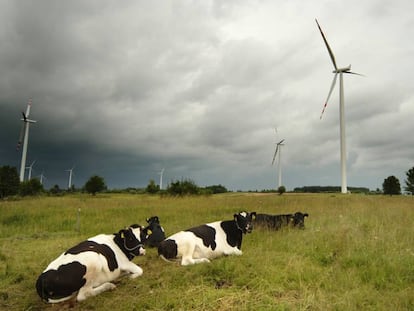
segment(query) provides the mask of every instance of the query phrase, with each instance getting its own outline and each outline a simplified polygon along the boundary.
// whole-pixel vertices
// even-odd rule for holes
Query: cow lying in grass
[[[256,213],[241,212],[234,215],[234,220],[220,221],[206,224],[176,233],[160,243],[158,249],[158,254],[165,259],[172,259],[181,258],[181,265],[190,265],[200,263],[210,262],[210,259],[225,255],[242,255],[241,247],[243,234],[249,233],[253,230],[252,219],[255,217]]]
[[[304,230],[304,225],[305,217],[310,216],[306,213],[297,212],[294,214],[275,215],[263,214],[257,214],[253,224],[257,225],[258,227],[262,227],[273,230],[278,230],[284,227],[296,227]]]
[[[160,224],[158,216],[153,216],[149,218],[147,218],[147,220],[148,226],[143,229],[141,234],[142,240],[143,241],[145,246],[152,247],[158,247],[159,243],[165,239],[165,232],[161,225]]]
[[[71,248],[52,261],[38,278],[36,284],[36,288],[39,295],[44,301],[51,303],[59,303],[76,297],[76,301],[81,301],[116,287],[111,281],[115,280],[119,277],[123,275],[129,274],[130,278],[135,278],[143,274],[143,270],[131,261],[135,256],[144,255],[145,251],[141,242],[140,238],[142,227],[138,225],[133,225],[114,234],[110,235],[101,234],[91,238]]]

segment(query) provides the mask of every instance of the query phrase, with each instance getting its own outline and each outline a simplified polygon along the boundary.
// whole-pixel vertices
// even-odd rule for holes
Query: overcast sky
[[[164,168],[164,187],[173,180],[188,178],[200,186],[221,184],[234,191],[277,188],[277,162],[271,166],[276,142],[286,139],[282,151],[282,182],[288,190],[305,185],[340,185],[339,118],[339,89],[337,85],[321,121],[319,117],[333,78],[333,65],[315,22],[317,18],[335,55],[339,68],[352,64],[352,70],[366,76],[344,75],[348,185],[382,189],[384,178],[395,175],[404,187],[405,172],[414,166],[414,2],[410,0],[288,1],[191,1],[187,0],[161,1],[0,1],[0,164],[20,167],[21,151],[15,151],[21,127],[21,112],[26,110],[28,99],[33,99],[30,118],[38,121],[30,129],[27,165],[35,160],[32,176],[46,175],[45,188],[56,185],[66,188],[69,174],[65,170],[74,167],[73,183],[79,188],[94,174],[102,176],[110,188],[145,187],[151,178],[159,182],[159,171]]]

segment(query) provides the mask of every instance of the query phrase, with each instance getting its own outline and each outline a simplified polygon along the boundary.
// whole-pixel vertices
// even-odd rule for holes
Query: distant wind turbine
[[[40,184],[43,185],[43,180],[46,179],[47,179],[44,174],[43,172],[42,172],[39,177],[40,177]]]
[[[36,162],[36,160],[32,162],[30,166],[26,167],[26,170],[27,168],[29,172],[28,175],[28,180],[31,180],[31,177],[34,163]]]
[[[275,152],[273,157],[272,164],[273,165],[275,161],[278,152],[279,150],[278,167],[278,187],[281,187],[282,185],[282,173],[281,156],[281,146],[285,146],[284,145],[283,143],[285,139],[283,139],[277,143],[276,146]]]
[[[74,167],[74,165],[71,169],[65,170],[68,172],[69,172],[68,188],[68,190],[70,190],[72,186],[72,177],[74,173],[73,174]]]
[[[164,167],[158,174],[160,175],[160,190],[162,190],[163,177],[164,169],[165,171]]]
[[[20,172],[20,181],[23,182],[24,180],[26,164],[26,160],[28,144],[29,132],[29,127],[30,123],[36,123],[35,119],[34,121],[29,119],[30,111],[32,103],[32,99],[30,98],[28,102],[26,113],[22,112],[23,118],[21,119],[23,122],[17,147],[16,149],[19,150],[23,140],[23,146],[21,163]]]
[[[320,26],[317,20],[315,19],[316,22],[323,39],[326,46],[332,62],[334,67],[333,73],[335,74],[327,97],[320,118],[321,119],[333,90],[335,86],[338,74],[340,79],[340,110],[339,108],[340,116],[340,146],[341,168],[341,193],[347,193],[346,151],[345,128],[345,122],[344,99],[343,73],[349,74],[362,75],[351,71],[351,65],[343,68],[338,68],[335,59],[335,57]]]

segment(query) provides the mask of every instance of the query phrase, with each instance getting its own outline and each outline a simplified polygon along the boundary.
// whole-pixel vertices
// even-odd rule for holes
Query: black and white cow
[[[158,250],[158,254],[165,259],[172,259],[181,258],[181,265],[190,265],[198,263],[210,262],[210,259],[225,255],[242,255],[241,247],[243,234],[249,233],[253,230],[252,219],[255,217],[256,213],[241,212],[234,215],[234,219],[226,221],[218,221],[191,228],[174,234],[159,244]]]
[[[300,228],[300,229],[304,229],[304,225],[305,217],[310,216],[306,213],[297,212],[294,214],[272,215],[266,214],[257,214],[254,223],[259,227],[264,227],[268,229],[277,230],[281,229],[283,227],[288,227],[288,226]]]
[[[159,243],[165,239],[165,232],[163,228],[160,224],[158,216],[153,216],[151,217],[146,219],[148,226],[143,229],[141,234],[142,240],[143,241],[145,246],[152,247],[158,247]]]
[[[51,262],[38,278],[36,284],[36,288],[39,295],[43,300],[49,303],[57,303],[76,298],[77,301],[81,301],[116,287],[111,281],[115,280],[119,277],[124,275],[129,274],[130,278],[135,278],[143,274],[143,270],[131,261],[135,256],[144,255],[145,251],[141,242],[140,238],[142,227],[138,225],[131,225],[131,226],[116,233],[111,235],[101,234],[82,242],[63,253],[58,258]]]

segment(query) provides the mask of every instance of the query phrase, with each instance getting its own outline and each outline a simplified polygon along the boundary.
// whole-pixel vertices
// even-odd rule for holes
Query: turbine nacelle
[[[351,68],[351,64],[347,66],[347,67],[335,69],[333,72],[334,73],[339,73],[343,72],[346,73],[350,73]]]

